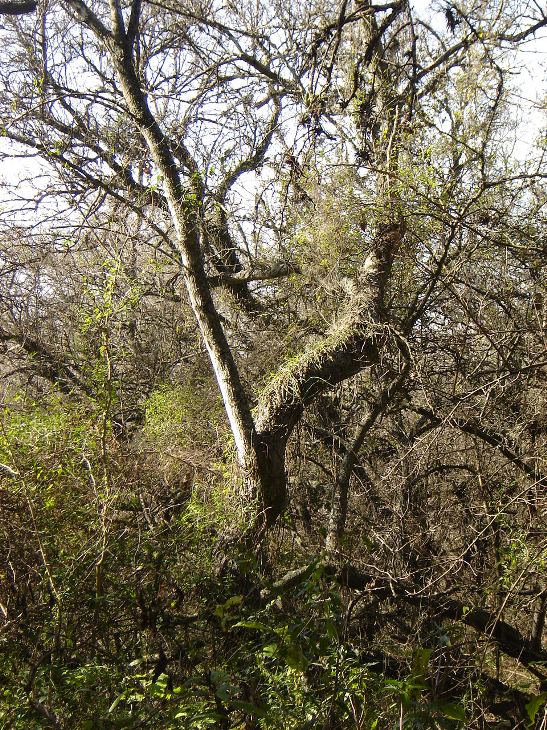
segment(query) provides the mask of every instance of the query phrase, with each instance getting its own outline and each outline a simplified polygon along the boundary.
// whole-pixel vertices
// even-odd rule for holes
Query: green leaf
[[[121,701],[125,699],[125,691],[124,691],[115,699],[111,705],[108,710],[108,714],[109,714],[113,713],[116,708],[117,708]]]
[[[335,624],[331,619],[327,619],[325,623],[325,627],[327,635],[330,639],[338,639],[338,632],[337,628]]]
[[[277,656],[279,652],[279,647],[275,644],[269,644],[265,646],[264,646],[262,650],[263,655],[268,657],[272,657],[272,658]]]
[[[439,703],[437,707],[439,711],[445,718],[453,720],[461,721],[465,721],[466,718],[465,709],[461,704],[451,703]]]
[[[217,685],[215,695],[222,701],[226,701],[232,696],[233,692],[233,686],[225,682],[222,682]]]
[[[244,595],[234,595],[229,598],[224,604],[218,604],[216,607],[214,612],[217,617],[223,618],[229,609],[242,603],[244,599]]]
[[[264,624],[258,621],[250,620],[244,620],[238,622],[233,625],[233,628],[244,628],[256,630],[265,632],[269,632],[270,628]]]
[[[543,705],[547,703],[547,692],[543,692],[538,695],[532,698],[525,706],[528,716],[531,722],[534,722],[537,714],[539,710]]]
[[[419,647],[415,652],[413,657],[412,666],[412,671],[415,676],[419,677],[423,677],[428,664],[431,657],[432,650],[428,648]]]
[[[306,670],[309,665],[309,662],[300,648],[296,646],[289,646],[284,653],[284,658],[288,666],[292,669],[302,672]]]
[[[235,595],[231,597],[224,603],[224,608],[229,608],[233,606],[240,605],[243,601],[245,596],[241,595]]]

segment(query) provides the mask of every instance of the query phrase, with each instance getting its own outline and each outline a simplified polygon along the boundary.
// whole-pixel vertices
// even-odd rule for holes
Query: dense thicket
[[[279,2],[55,1],[1,4],[1,156],[5,162],[1,212],[0,367],[3,401],[0,441],[0,726],[7,728],[542,728],[547,722],[546,580],[546,193],[545,100],[527,101],[516,68],[531,57],[539,78],[547,15],[536,2],[475,0],[415,9],[407,2],[301,0],[289,6]]]

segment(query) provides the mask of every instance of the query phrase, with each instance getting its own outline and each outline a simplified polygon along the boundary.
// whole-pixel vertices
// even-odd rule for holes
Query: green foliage
[[[224,419],[222,405],[207,381],[200,379],[173,386],[163,385],[152,392],[144,404],[145,420],[143,435],[151,445],[157,448],[186,448],[209,444],[219,438]],[[198,434],[200,441],[196,441]]]
[[[526,709],[530,722],[534,723],[539,712],[541,708],[547,704],[547,692],[543,692],[538,695],[533,697],[526,705]]]
[[[138,727],[163,729],[224,727],[269,730],[312,728],[327,723],[336,728],[390,728],[404,706],[406,727],[457,727],[459,706],[428,704],[425,682],[429,651],[416,652],[407,679],[390,680],[360,656],[347,634],[345,607],[338,587],[326,577],[320,561],[313,561],[297,587],[276,589],[257,572],[256,560],[241,547],[231,550],[233,565],[227,572],[215,564],[214,517],[204,518],[205,504],[193,497],[177,519],[153,527],[135,513],[133,524],[128,522],[108,540],[108,559],[104,562],[103,591],[97,595],[93,572],[100,555],[70,537],[74,528],[55,502],[49,516],[56,530],[41,528],[42,546],[48,563],[35,564],[34,596],[26,598],[28,631],[21,643],[9,630],[0,640],[3,653],[1,672],[5,682],[0,697],[0,722],[15,730],[48,727],[43,707],[62,724],[77,729]],[[79,506],[82,521],[91,526],[94,510],[82,493]]]

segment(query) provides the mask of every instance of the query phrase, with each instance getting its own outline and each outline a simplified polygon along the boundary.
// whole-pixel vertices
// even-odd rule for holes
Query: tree
[[[210,3],[92,3],[70,0],[2,19],[5,62],[2,72],[3,155],[32,159],[44,177],[6,190],[3,310],[0,337],[10,358],[19,358],[7,374],[12,385],[24,369],[76,402],[97,401],[129,443],[145,420],[147,400],[172,373],[202,369],[202,358],[191,332],[195,320],[221,396],[240,469],[233,488],[251,510],[251,543],[275,542],[283,514],[313,553],[325,548],[329,578],[357,590],[376,584],[375,604],[403,606],[414,623],[416,601],[426,602],[432,615],[420,625],[420,636],[429,641],[442,618],[456,620],[497,641],[501,651],[519,660],[543,682],[541,636],[546,611],[542,592],[545,414],[545,292],[541,276],[545,257],[545,145],[540,139],[522,162],[512,151],[515,119],[511,75],[517,49],[545,32],[547,16],[536,4],[456,3],[433,11],[429,20],[402,1],[380,5],[362,2],[239,5]],[[361,628],[376,636],[393,623],[388,609],[362,615]],[[526,600],[537,616],[533,622],[522,619]],[[353,553],[359,565],[339,567]]]
[[[173,229],[161,231],[178,260],[184,285],[212,364],[231,427],[242,472],[266,526],[272,526],[286,505],[285,446],[305,407],[322,392],[376,363],[382,340],[377,330],[387,324],[385,294],[410,215],[397,178],[413,175],[407,157],[427,135],[414,129],[440,123],[439,113],[428,109],[451,91],[437,91],[444,74],[458,75],[458,66],[483,60],[489,65],[476,79],[493,98],[476,99],[469,123],[451,117],[460,146],[471,133],[479,134],[476,150],[452,149],[452,175],[442,194],[452,195],[462,181],[461,167],[470,181],[475,171],[485,179],[476,181],[477,193],[501,186],[487,160],[496,141],[495,124],[505,88],[501,61],[505,46],[525,41],[546,22],[542,17],[523,29],[519,15],[502,20],[494,38],[475,25],[488,19],[488,9],[481,9],[481,19],[469,14],[457,42],[447,49],[422,22],[418,39],[412,14],[402,3],[386,9],[361,5],[350,11],[344,4],[331,23],[315,28],[306,13],[323,11],[307,7],[282,33],[290,44],[282,56],[274,41],[267,47],[258,27],[270,11],[266,5],[259,20],[229,11],[226,19],[199,7],[186,11],[166,5],[154,10],[135,2],[127,11],[112,3],[109,24],[101,9],[68,3],[65,8],[72,20],[63,57],[55,51],[57,16],[44,9],[41,34],[34,43],[34,24],[27,22],[26,71],[21,73],[6,104],[20,110],[21,123],[8,125],[5,136],[61,166],[70,197],[101,193],[128,203],[140,216],[162,216]],[[250,294],[227,208],[228,195],[242,175],[263,166],[276,132],[283,133],[285,115],[298,109],[311,137],[307,150],[332,147],[337,160],[354,159],[354,170],[372,168],[371,183],[375,192],[374,211],[367,243],[371,255],[357,277],[359,291],[348,293],[347,310],[331,333],[302,352],[265,389],[255,418],[214,301],[206,267],[212,264],[240,300],[249,302]],[[214,102],[216,117],[222,107],[232,108],[237,99],[249,113],[237,138],[231,119],[219,132],[216,120],[207,126],[202,117]],[[242,89],[232,80],[202,81],[226,66]],[[88,74],[90,91],[76,90],[71,74]],[[191,125],[195,114],[202,138],[216,134],[209,145],[196,145],[197,125]],[[343,112],[331,117],[334,94],[343,96],[349,85],[349,96],[336,102]],[[354,73],[350,82],[342,77],[340,65],[347,60]],[[250,112],[249,95],[264,96],[258,111]],[[173,69],[157,71],[154,64],[159,56]],[[136,149],[128,145],[134,129],[141,139]],[[302,177],[302,164],[295,159],[291,174]],[[160,47],[148,36],[162,27]],[[313,37],[311,56],[303,55],[302,46]],[[285,275],[295,267],[290,263],[275,269]],[[357,144],[351,140],[353,122],[359,129]],[[186,99],[192,84],[198,86],[192,101]],[[144,150],[149,162],[134,164]],[[332,135],[320,125],[333,125]],[[478,124],[483,111],[488,122]],[[243,31],[233,30],[236,19]],[[270,107],[269,118],[260,112]],[[361,43],[364,52],[352,50]]]

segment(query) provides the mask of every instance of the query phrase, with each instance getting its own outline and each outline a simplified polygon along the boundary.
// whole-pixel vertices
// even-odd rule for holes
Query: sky
[[[514,154],[517,159],[526,160],[537,137],[540,130],[547,128],[547,31],[543,30],[541,35],[532,39],[515,55],[514,64],[515,74],[513,78],[514,90],[510,93],[518,112],[519,125],[515,133],[516,141]],[[12,186],[16,181],[20,181],[19,190],[24,196],[32,196],[33,192],[27,180],[38,177],[43,166],[37,160],[30,158],[24,159],[20,157],[3,161],[0,173],[0,180]],[[441,3],[437,3],[438,12],[430,11],[430,3],[425,0],[415,0],[413,6],[419,15],[429,19],[433,27],[445,26],[445,21]],[[0,207],[7,207],[1,203],[9,199],[9,190],[0,186]],[[8,141],[0,137],[0,151],[9,152],[14,149]]]

